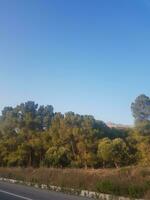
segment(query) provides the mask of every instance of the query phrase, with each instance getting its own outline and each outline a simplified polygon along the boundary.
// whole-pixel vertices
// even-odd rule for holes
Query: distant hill
[[[131,128],[133,126],[131,125],[119,124],[111,122],[107,122],[106,125],[111,128],[116,128],[120,129],[125,128]]]

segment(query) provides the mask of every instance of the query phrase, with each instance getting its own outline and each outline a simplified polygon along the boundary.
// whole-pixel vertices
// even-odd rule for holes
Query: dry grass
[[[80,189],[86,189],[90,190],[116,194],[120,195],[136,197],[145,197],[150,200],[150,168],[136,167],[125,167],[127,168],[115,169],[96,169],[98,170],[92,169],[67,169],[45,168],[40,168],[36,169],[30,168],[0,168],[0,176],[7,178],[11,178],[42,184],[47,184],[73,188]]]
[[[113,169],[114,170],[106,169],[95,170],[89,169],[67,169],[47,168],[40,168],[36,169],[32,168],[0,168],[0,176],[4,177],[13,178],[26,181],[37,182],[41,184],[43,183],[47,184],[63,186],[66,187],[81,188],[94,190],[95,189],[95,185],[99,180],[103,179],[107,176],[108,177],[117,176],[117,170]]]

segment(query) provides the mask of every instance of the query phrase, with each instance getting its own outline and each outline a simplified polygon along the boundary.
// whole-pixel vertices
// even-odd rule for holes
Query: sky
[[[150,0],[45,0],[0,0],[0,111],[5,106],[13,106],[29,100],[33,100],[40,105],[45,105],[50,104],[54,106],[54,110],[64,113],[68,111],[73,111],[80,114],[89,114],[100,120],[126,124],[133,124],[133,118],[130,108],[131,104],[139,94],[145,94],[150,96],[150,86],[149,82],[150,72]]]

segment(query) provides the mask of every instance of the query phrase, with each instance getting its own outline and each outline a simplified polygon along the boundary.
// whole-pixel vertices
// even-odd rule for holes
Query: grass
[[[135,198],[141,198],[150,199],[150,167],[145,168],[141,167],[125,167],[127,168],[113,169],[68,169],[44,168],[40,168],[36,169],[32,168],[0,168],[0,176],[2,177],[22,180],[24,181],[36,183],[41,184],[53,185],[78,189],[84,189],[92,191],[96,191],[104,193],[130,197]]]

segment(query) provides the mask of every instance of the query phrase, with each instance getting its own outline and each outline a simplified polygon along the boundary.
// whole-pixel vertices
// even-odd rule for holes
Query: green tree
[[[149,120],[144,120],[130,132],[128,129],[111,129],[106,126],[106,124],[101,121],[97,120],[92,116],[88,115],[81,115],[70,112],[64,114],[58,113],[54,113],[52,105],[44,106],[39,106],[33,101],[28,101],[13,107],[5,107],[2,111],[0,118],[0,166],[22,166],[27,167],[29,166],[33,167],[46,166],[69,167],[82,167],[86,168],[91,167],[91,168],[98,167],[117,167],[137,163],[138,159],[143,160],[148,159],[146,147],[148,146],[147,140],[142,140],[149,136],[150,125],[149,124]],[[138,144],[141,145],[142,152],[139,148]],[[144,163],[148,163],[148,161],[143,161]]]
[[[45,160],[45,162],[48,167],[52,166],[57,167],[65,167],[69,165],[70,163],[69,154],[69,150],[63,147],[50,147],[46,153]]]
[[[130,158],[129,159],[129,155],[128,152],[129,154],[128,148],[126,144],[123,140],[124,139],[118,138],[117,138],[113,140],[112,143],[112,159],[116,168],[121,167],[119,166],[124,166],[127,162],[128,164],[128,162]]]
[[[148,96],[144,95],[142,95],[138,96],[135,100],[135,102],[131,104],[131,108],[134,119],[135,117],[135,122],[138,123],[143,121],[148,120],[150,119],[150,98]]]
[[[112,155],[113,146],[112,142],[109,138],[105,138],[101,140],[100,141],[98,145],[98,156],[99,160],[103,162],[103,167],[106,167],[106,164],[112,164],[112,160],[113,154]]]
[[[146,137],[142,137],[138,144],[139,156],[139,164],[141,164],[145,166],[149,166],[150,164],[150,137],[148,136]]]

